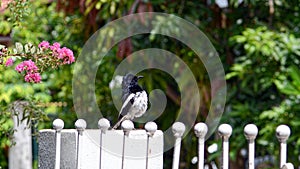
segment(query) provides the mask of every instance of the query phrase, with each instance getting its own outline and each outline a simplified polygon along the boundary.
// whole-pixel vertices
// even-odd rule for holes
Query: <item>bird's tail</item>
[[[127,119],[127,116],[126,115],[124,116],[114,125],[112,129],[114,129],[118,128],[123,121]]]

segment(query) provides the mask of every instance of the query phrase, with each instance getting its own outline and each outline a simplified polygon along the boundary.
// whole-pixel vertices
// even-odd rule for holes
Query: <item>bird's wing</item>
[[[122,92],[122,103],[125,103],[126,100],[131,93],[130,92],[128,87],[127,89],[123,89]]]
[[[131,93],[126,99],[123,104],[120,111],[119,116],[120,119],[120,116],[125,116],[127,114],[133,103],[135,94],[133,93]]]

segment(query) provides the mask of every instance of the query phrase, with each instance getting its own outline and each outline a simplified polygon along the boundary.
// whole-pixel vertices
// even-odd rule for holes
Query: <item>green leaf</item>
[[[30,45],[26,44],[24,46],[25,53],[30,53],[29,46]]]
[[[291,76],[292,80],[293,80],[293,84],[297,87],[300,87],[300,69],[294,65],[290,67],[289,67],[288,71],[290,76]]]
[[[300,93],[294,86],[293,84],[288,81],[283,81],[275,80],[274,82],[277,88],[283,93],[289,95],[299,95]]]
[[[17,42],[15,43],[15,47],[17,51],[17,53],[23,53],[23,45],[21,43]]]
[[[98,1],[95,7],[98,11],[100,9],[102,5],[101,1]]]
[[[34,45],[30,50],[31,54],[35,54],[36,50],[36,47]]]

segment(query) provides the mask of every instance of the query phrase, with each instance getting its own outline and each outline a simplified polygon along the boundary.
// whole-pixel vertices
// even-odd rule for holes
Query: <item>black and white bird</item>
[[[132,74],[127,74],[123,77],[122,84],[122,100],[123,104],[120,111],[119,115],[119,119],[118,121],[113,128],[114,129],[118,128],[119,125],[125,120],[132,120],[135,118],[140,117],[146,112],[148,105],[148,97],[146,91],[141,88],[138,84],[138,80],[144,76],[136,76]]]

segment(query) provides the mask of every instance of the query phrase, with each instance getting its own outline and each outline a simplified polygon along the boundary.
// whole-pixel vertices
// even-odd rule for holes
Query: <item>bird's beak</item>
[[[138,79],[140,79],[144,77],[145,76],[137,76]]]

